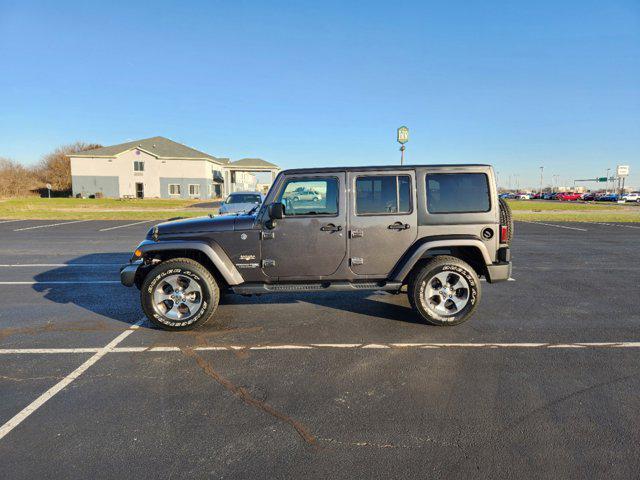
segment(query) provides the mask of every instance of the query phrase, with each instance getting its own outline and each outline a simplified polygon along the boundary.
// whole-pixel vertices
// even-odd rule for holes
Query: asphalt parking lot
[[[136,291],[119,285],[118,269],[153,222],[101,221],[0,221],[0,399],[0,469],[4,478],[157,478],[464,478],[473,477],[636,478],[640,469],[640,285],[639,224],[517,223],[513,249],[515,282],[484,286],[482,304],[473,320],[451,329],[419,324],[404,295],[373,293],[283,294],[257,298],[227,296],[219,307],[217,323],[189,333],[170,333],[152,329],[143,321]]]

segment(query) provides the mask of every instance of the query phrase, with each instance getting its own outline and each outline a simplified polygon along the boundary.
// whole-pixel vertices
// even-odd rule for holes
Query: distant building
[[[278,166],[261,159],[243,159],[233,162],[226,158],[213,156],[163,137],[149,138],[76,153],[70,155],[73,194],[84,196],[99,194],[105,197],[122,198],[198,198],[205,199],[225,197],[234,190],[256,190],[258,173],[272,181],[280,170]]]

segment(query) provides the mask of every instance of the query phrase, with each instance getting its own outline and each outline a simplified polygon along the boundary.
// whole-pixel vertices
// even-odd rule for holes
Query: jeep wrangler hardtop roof
[[[409,170],[413,170],[417,168],[441,168],[478,167],[491,167],[491,165],[485,164],[421,164],[419,165],[391,165],[369,166],[330,167],[310,168],[304,168],[283,170],[282,173],[287,174],[321,173],[352,172],[390,170],[388,171]]]

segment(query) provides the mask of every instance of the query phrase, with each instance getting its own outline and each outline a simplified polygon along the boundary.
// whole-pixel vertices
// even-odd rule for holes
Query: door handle
[[[337,232],[342,231],[342,226],[339,225],[337,226],[331,223],[324,225],[320,228],[321,231],[330,232]]]
[[[389,229],[396,230],[405,230],[410,228],[410,225],[408,224],[404,224],[401,222],[395,222],[395,223],[388,226]]]

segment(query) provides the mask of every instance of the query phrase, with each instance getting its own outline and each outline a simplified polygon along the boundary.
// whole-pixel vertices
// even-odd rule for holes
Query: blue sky
[[[241,2],[150,2],[42,2],[0,0],[0,154],[30,164],[58,145],[80,140],[108,145],[160,134],[218,156],[264,158],[285,167],[398,163],[399,155],[394,129],[405,123],[411,130],[406,156],[409,163],[485,162],[494,164],[503,180],[518,175],[520,186],[537,185],[542,164],[548,181],[554,173],[567,180],[597,176],[619,163],[632,165],[631,183],[640,186],[640,1],[364,2]]]

